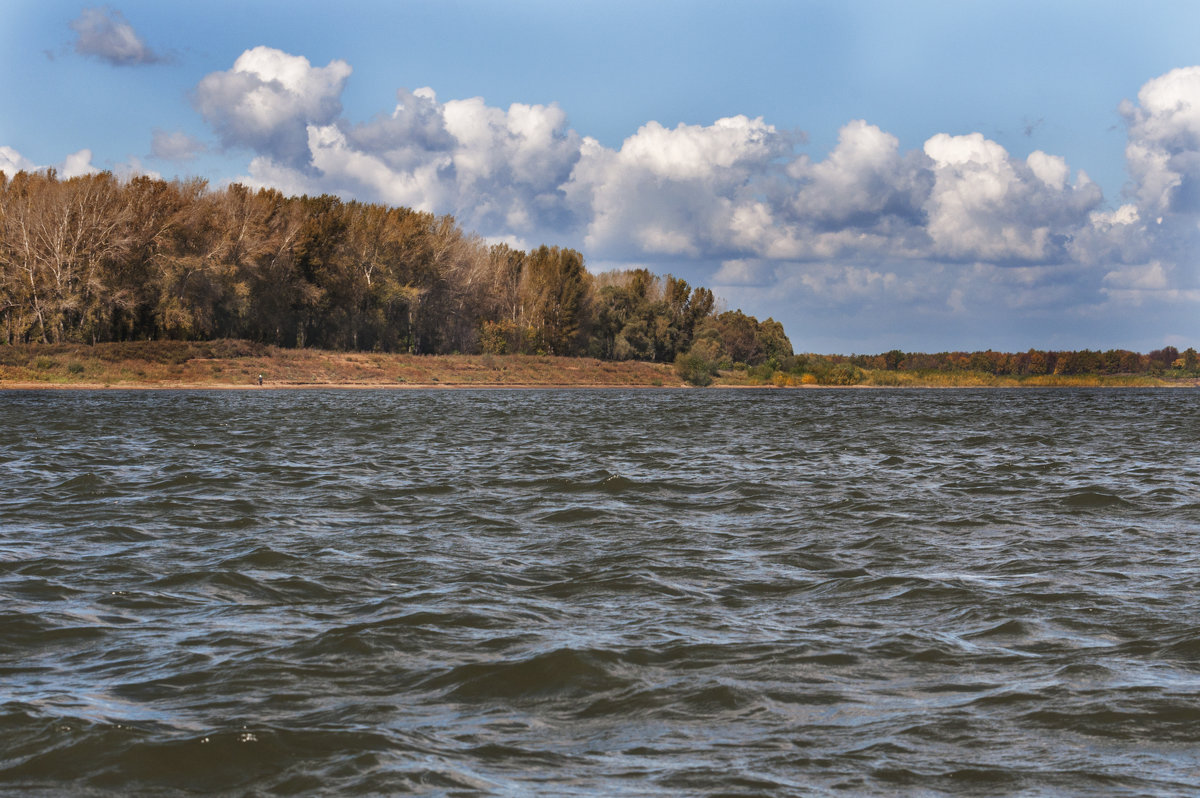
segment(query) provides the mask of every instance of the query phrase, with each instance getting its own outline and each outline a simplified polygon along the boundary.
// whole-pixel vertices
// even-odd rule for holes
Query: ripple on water
[[[1192,393],[1143,391],[659,391],[9,393],[0,410],[0,793],[580,795],[1023,794],[1179,795],[1200,791],[1200,632],[1195,572],[1200,435]]]

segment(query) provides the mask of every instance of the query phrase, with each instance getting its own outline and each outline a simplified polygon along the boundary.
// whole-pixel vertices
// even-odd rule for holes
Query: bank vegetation
[[[9,345],[171,341],[196,342],[235,339],[282,349],[301,348],[373,353],[568,356],[671,364],[701,339],[705,355],[754,365],[793,354],[782,325],[720,308],[712,290],[642,269],[591,274],[577,250],[545,245],[526,251],[488,242],[463,230],[451,216],[322,196],[287,197],[277,191],[235,185],[213,190],[202,180],[168,181],[139,177],[124,182],[105,172],[61,181],[52,170],[0,178],[0,343]]]

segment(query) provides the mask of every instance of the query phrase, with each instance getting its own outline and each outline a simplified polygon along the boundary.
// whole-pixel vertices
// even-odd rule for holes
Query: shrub
[[[683,381],[691,385],[701,387],[710,385],[713,380],[713,372],[710,364],[698,355],[690,352],[685,354],[681,354],[676,358],[675,365],[676,372]]]
[[[893,371],[874,371],[870,376],[870,383],[877,386],[899,386],[901,383],[900,377]]]
[[[485,355],[501,355],[508,353],[508,342],[514,331],[513,326],[510,322],[504,322],[484,321],[481,326],[479,341],[482,350]]]
[[[823,380],[823,384],[832,385],[845,386],[858,384],[862,382],[864,378],[863,372],[858,368],[848,363],[841,363],[831,368]]]
[[[749,366],[747,370],[747,376],[751,381],[762,384],[770,383],[774,377],[775,371],[774,367],[769,363],[761,363],[763,364]]]

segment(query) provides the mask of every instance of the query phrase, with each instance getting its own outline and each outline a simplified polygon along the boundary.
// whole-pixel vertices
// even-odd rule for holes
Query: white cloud
[[[1182,302],[1194,303],[1200,301],[1200,289],[1194,276],[1189,279],[1177,273],[1178,269],[1174,265],[1152,260],[1148,263],[1120,267],[1104,275],[1102,292],[1111,300],[1119,305],[1141,306],[1148,302],[1156,301],[1174,304]]]
[[[671,130],[653,121],[646,124],[636,134],[625,141],[618,155],[626,168],[643,171],[656,177],[675,181],[698,180],[712,180],[735,167],[752,167],[783,153],[780,138],[775,128],[764,123],[761,117],[752,120],[744,116],[719,119],[711,126],[680,124]]]
[[[253,185],[304,185],[306,191],[325,191],[367,198],[429,211],[454,213],[464,226],[486,235],[498,236],[531,234],[552,235],[568,227],[569,212],[561,189],[580,155],[580,138],[566,127],[566,116],[558,106],[514,104],[506,110],[488,106],[479,98],[440,103],[432,89],[425,88],[398,92],[399,101],[391,114],[357,126],[340,119],[306,126],[306,160],[289,162],[269,152],[255,160],[245,181]]]
[[[954,259],[995,262],[1058,262],[1070,259],[1065,247],[1074,233],[1089,223],[1089,214],[1098,208],[1103,198],[1099,187],[1082,175],[1074,186],[1067,185],[1068,170],[1064,161],[1036,151],[1026,163],[1012,159],[1002,146],[976,133],[961,136],[935,135],[924,144],[924,151],[933,163],[934,184],[926,209],[928,216],[927,231],[933,243],[932,255]]]
[[[211,73],[201,80],[194,93],[194,105],[227,146],[246,147],[285,163],[303,165],[308,159],[308,125],[328,125],[341,114],[340,94],[352,70],[345,61],[335,60],[320,68],[313,67],[306,57],[291,55],[273,48],[260,46],[244,52],[235,62],[231,70]]]
[[[488,246],[501,245],[507,246],[511,249],[527,251],[531,249],[536,245],[525,239],[509,234],[511,235],[485,237],[484,240]],[[594,268],[594,263],[588,265]]]
[[[808,290],[823,301],[838,303],[857,302],[867,299],[878,301],[894,300],[900,292],[911,293],[912,285],[902,282],[896,273],[871,268],[833,264],[823,264],[810,267],[800,272],[796,280]]]
[[[1111,245],[1107,261],[1094,259],[1115,267],[1104,277],[1104,293],[1114,300],[1138,304],[1154,300],[1173,303],[1196,301],[1200,296],[1200,275],[1195,253],[1200,250],[1200,65],[1174,70],[1148,81],[1139,91],[1136,104],[1125,100],[1120,109],[1128,124],[1127,163],[1133,182],[1130,193],[1135,202],[1118,208],[1111,216],[1093,217],[1093,224]]]
[[[288,196],[299,196],[304,194],[339,193],[334,189],[320,185],[315,178],[306,173],[279,163],[266,156],[258,156],[249,163],[248,174],[239,176],[236,181],[254,188],[267,187],[276,189]]]
[[[85,148],[70,154],[53,167],[59,179],[66,180],[77,177],[95,174],[103,171],[92,163],[93,154],[91,150]],[[0,146],[0,171],[11,177],[20,171],[33,172],[49,168],[37,165],[9,146]],[[128,180],[139,175],[161,180],[161,175],[155,171],[146,169],[138,157],[132,155],[126,162],[115,165],[110,171],[121,180]]]
[[[4,172],[7,176],[11,177],[21,171],[31,172],[37,168],[33,162],[23,156],[13,148],[8,146],[0,146],[0,172]]]
[[[126,162],[115,165],[111,170],[116,177],[123,181],[127,181],[137,177],[144,177],[156,180],[162,180],[162,175],[158,172],[147,168],[137,156],[131,156]]]
[[[705,125],[647,123],[614,150],[573,132],[559,107],[515,104],[506,109],[489,106],[480,98],[440,102],[431,88],[400,92],[391,113],[357,126],[340,117],[340,92],[351,67],[339,61],[317,70],[304,58],[261,47],[243,53],[230,71],[210,74],[197,87],[196,104],[226,143],[251,146],[257,154],[246,181],[326,191],[455,214],[463,224],[485,235],[558,236],[602,259],[683,258],[818,261],[880,257],[1007,263],[1067,262],[1078,230],[1091,227],[1090,214],[1100,210],[1101,191],[1080,172],[1073,186],[1065,159],[1037,151],[1020,161],[980,134],[932,136],[921,151],[901,153],[897,138],[860,119],[845,125],[834,150],[823,161],[791,157],[798,133],[778,130],[760,118],[730,117]]]
[[[455,205],[466,210],[465,218],[489,232],[506,229],[522,232],[540,229],[560,229],[567,224],[567,209],[560,189],[567,181],[580,156],[581,138],[568,128],[565,113],[557,106],[513,104],[506,110],[486,106],[481,97],[467,100],[446,102],[442,107],[445,129],[453,140],[447,177],[453,176]]]
[[[589,138],[584,140],[579,160],[564,191],[580,217],[586,220],[584,245],[605,254],[629,257],[639,251],[652,255],[709,256],[738,249],[741,242],[771,226],[771,213],[760,201],[758,183],[770,173],[777,159],[789,155],[795,135],[781,131],[759,119],[739,116],[718,120],[711,126],[682,125],[671,130],[651,121],[614,151]]]
[[[91,7],[83,10],[78,18],[69,23],[77,35],[74,47],[76,52],[82,55],[95,57],[117,66],[158,63],[164,59],[148,47],[119,11],[106,7]]]
[[[773,276],[776,265],[773,261],[743,258],[723,261],[717,272],[713,275],[711,282],[716,286],[743,285],[763,285],[770,281]]]
[[[766,257],[823,260],[847,256],[920,256],[930,245],[924,230],[924,206],[933,184],[928,159],[920,152],[901,154],[897,138],[862,120],[851,121],[840,130],[837,147],[823,160],[815,163],[803,155],[785,168],[787,182],[779,183],[769,212],[765,206],[757,210],[756,231],[743,242],[748,246],[758,242],[758,250]]]
[[[1089,217],[1094,227],[1102,229],[1109,229],[1117,225],[1131,225],[1136,224],[1141,220],[1137,207],[1132,204],[1125,204],[1112,211],[1096,211],[1091,213]]]
[[[927,164],[921,159],[901,155],[897,138],[862,120],[856,120],[844,126],[839,133],[838,144],[825,160],[813,164],[806,158],[799,159],[788,168],[788,174],[800,184],[793,206],[798,218],[810,221],[820,229],[840,229],[848,227],[875,227],[881,218],[897,215],[914,222],[933,182],[926,176]]]
[[[67,156],[58,168],[59,176],[64,179],[97,173],[101,170],[91,164],[92,150],[84,148]]]
[[[1106,285],[1122,289],[1135,289],[1143,291],[1163,290],[1168,287],[1167,275],[1162,262],[1153,262],[1147,264],[1124,267],[1120,269],[1108,272],[1104,277],[1103,281]]]
[[[189,161],[194,159],[200,154],[206,151],[206,145],[182,131],[168,131],[156,128],[152,131],[151,157],[163,160],[176,161]]]
[[[1200,212],[1200,65],[1173,70],[1148,82],[1139,90],[1137,107],[1128,101],[1122,103],[1121,110],[1130,126],[1126,155],[1130,171],[1135,181],[1137,198],[1149,217],[1175,211]]]
[[[1062,191],[1066,186],[1070,171],[1064,159],[1058,156],[1051,156],[1041,151],[1035,151],[1026,158],[1026,163],[1037,178],[1048,187],[1056,191]]]

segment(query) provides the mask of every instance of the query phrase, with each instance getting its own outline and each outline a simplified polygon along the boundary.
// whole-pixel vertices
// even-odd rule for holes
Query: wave
[[[381,392],[329,393],[42,395],[0,403],[0,429],[19,432],[0,462],[0,793],[621,795],[1118,793],[1172,796],[1200,791],[1194,756],[1200,708],[1194,562],[1194,401],[1182,392],[996,393],[969,392]]]

